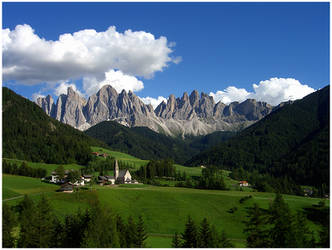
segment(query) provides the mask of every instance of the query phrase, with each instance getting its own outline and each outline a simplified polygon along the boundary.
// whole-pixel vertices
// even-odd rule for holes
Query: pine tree
[[[15,243],[14,240],[15,240],[12,234],[13,228],[16,226],[17,222],[15,214],[7,203],[3,203],[2,212],[2,247],[5,248],[11,248],[15,247]]]
[[[198,247],[202,248],[206,248],[215,247],[211,245],[212,241],[212,236],[209,223],[208,222],[206,218],[204,218],[200,225],[199,235],[198,240],[199,238]]]
[[[21,248],[38,248],[39,246],[39,232],[37,222],[36,210],[35,205],[31,199],[26,195],[25,195],[23,200],[19,205],[19,209],[20,215],[19,213],[20,227],[20,237],[18,241],[18,247]]]
[[[267,247],[269,246],[269,242],[267,232],[265,228],[266,222],[266,217],[265,219],[264,214],[262,211],[259,207],[257,203],[255,203],[253,207],[249,208],[248,207],[247,216],[250,220],[243,222],[245,223],[245,227],[244,232],[247,236],[247,247],[254,248],[262,248]]]
[[[230,248],[234,247],[232,243],[231,243],[227,237],[226,232],[223,230],[220,236],[220,238],[218,246],[220,248]]]
[[[290,242],[293,244],[291,247],[304,248],[310,248],[314,247],[314,245],[312,241],[313,237],[313,233],[309,230],[307,225],[306,223],[306,219],[302,212],[297,212],[292,226],[293,228],[293,241]]]
[[[182,244],[181,245],[180,237],[176,231],[172,239],[172,248],[180,248]]]
[[[135,246],[135,247],[140,248],[144,248],[145,246],[145,240],[147,239],[147,235],[145,231],[144,224],[144,222],[142,216],[139,216],[137,225],[136,226],[136,234],[135,241],[136,239]]]
[[[290,247],[292,244],[293,238],[292,223],[292,219],[288,205],[285,202],[282,197],[281,194],[277,193],[275,198],[272,204],[269,209],[269,224],[271,224],[271,228],[269,230],[269,236],[271,240],[271,247],[278,247],[276,248],[285,247]]]
[[[125,248],[126,246],[126,226],[121,216],[117,215],[116,217],[116,221],[117,229],[119,237],[119,241],[120,247]]]
[[[65,175],[65,171],[63,166],[61,165],[57,167],[55,171],[58,176],[59,176],[59,180],[63,180]]]
[[[185,230],[182,234],[181,236],[183,240],[183,244],[182,247],[187,248],[194,248],[198,247],[198,238],[196,226],[194,222],[190,216],[188,216],[187,222],[185,226]]]
[[[81,246],[81,247],[94,248],[115,248],[119,247],[119,240],[117,231],[116,226],[116,218],[112,211],[101,206],[98,201],[93,204],[90,210],[90,218],[91,218],[85,231]]]
[[[37,214],[36,223],[38,228],[39,234],[39,246],[37,247],[46,248],[50,247],[52,243],[52,239],[55,232],[55,218],[50,204],[48,199],[47,199],[45,195],[42,195],[40,200],[37,205]]]
[[[129,215],[128,220],[126,232],[126,240],[127,246],[125,247],[129,248],[134,247],[134,246],[136,239],[136,225],[132,217],[130,216]]]

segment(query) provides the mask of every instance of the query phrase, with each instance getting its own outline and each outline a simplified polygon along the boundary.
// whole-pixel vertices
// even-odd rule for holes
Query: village
[[[142,184],[133,179],[129,169],[119,170],[118,160],[114,160],[114,176],[106,175],[99,175],[97,178],[93,175],[89,174],[77,175],[79,173],[73,169],[69,170],[64,170],[62,174],[61,171],[53,171],[50,176],[43,178],[42,177],[42,181],[57,184],[61,186],[56,192],[72,193],[76,188],[76,190],[80,187],[88,185],[97,184],[101,186],[114,186],[120,184]],[[106,155],[100,155],[96,155],[106,157]]]

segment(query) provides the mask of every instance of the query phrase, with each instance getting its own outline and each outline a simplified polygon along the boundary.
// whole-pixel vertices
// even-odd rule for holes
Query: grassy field
[[[2,194],[3,200],[9,199],[27,194],[33,194],[45,192],[52,192],[59,188],[59,186],[51,184],[44,183],[39,180],[41,179],[28,177],[11,175],[3,174],[2,183]]]
[[[117,187],[108,187],[94,186],[94,191],[87,190],[69,194],[59,193],[53,192],[58,186],[42,183],[37,179],[17,176],[3,175],[3,183],[5,194],[3,199],[16,195],[21,195],[27,193],[34,194],[33,198],[38,199],[39,194],[44,191],[51,200],[52,204],[55,209],[57,214],[62,217],[66,214],[75,212],[79,208],[86,208],[91,197],[97,195],[101,203],[111,208],[125,218],[131,215],[135,218],[142,215],[146,225],[146,229],[149,234],[147,242],[147,246],[152,247],[170,247],[172,236],[175,232],[182,232],[188,215],[192,216],[195,221],[199,222],[205,217],[220,230],[224,230],[236,247],[245,247],[245,241],[242,221],[245,220],[246,208],[256,202],[262,207],[267,208],[269,204],[274,198],[274,194],[268,193],[263,193],[232,191],[203,190],[183,188],[165,187],[159,187],[147,185],[121,185]],[[318,203],[320,199],[309,198],[296,196],[284,195],[284,198],[288,203],[292,210],[298,210]],[[249,194],[253,197],[241,204],[239,200]],[[10,204],[17,204],[22,198],[7,201]],[[229,212],[235,208],[235,212]],[[9,192],[16,192],[12,194]]]
[[[25,161],[27,164],[29,167],[36,168],[42,168],[47,170],[47,175],[51,175],[51,172],[55,170],[58,166],[62,165],[64,168],[65,169],[69,170],[71,169],[78,170],[82,168],[83,167],[77,164],[53,164],[41,163],[31,162]],[[12,159],[6,158],[2,158],[5,160],[11,163],[16,163],[17,165],[21,165],[24,161],[22,160]]]
[[[133,165],[134,168],[137,169],[144,165],[145,165],[150,161],[146,160],[142,160],[130,155],[123,153],[115,151],[112,151],[104,148],[98,147],[91,147],[91,148],[93,152],[106,153],[110,156],[113,157],[119,161],[123,161]]]

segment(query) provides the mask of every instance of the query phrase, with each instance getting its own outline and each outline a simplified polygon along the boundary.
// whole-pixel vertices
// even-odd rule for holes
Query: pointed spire
[[[119,161],[115,160],[114,169],[114,176],[116,181],[119,176],[119,169],[118,162]]]

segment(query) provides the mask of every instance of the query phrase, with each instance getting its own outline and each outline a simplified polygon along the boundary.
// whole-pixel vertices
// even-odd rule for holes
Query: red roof
[[[246,181],[241,181],[238,183],[245,184],[249,182]]]

